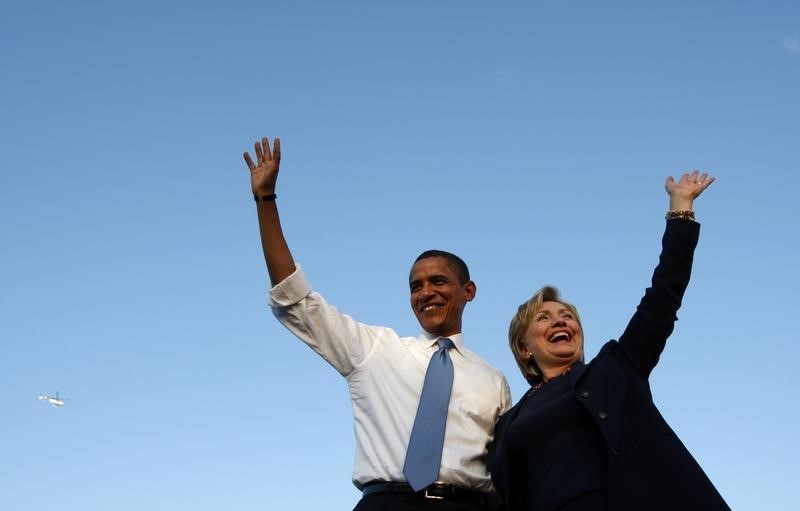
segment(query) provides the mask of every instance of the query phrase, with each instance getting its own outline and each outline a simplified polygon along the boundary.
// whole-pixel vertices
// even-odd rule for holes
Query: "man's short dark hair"
[[[458,277],[460,284],[465,284],[470,281],[469,269],[464,261],[459,257],[452,253],[440,250],[427,250],[422,253],[415,259],[414,263],[418,262],[421,260],[433,257],[438,257],[443,258]]]

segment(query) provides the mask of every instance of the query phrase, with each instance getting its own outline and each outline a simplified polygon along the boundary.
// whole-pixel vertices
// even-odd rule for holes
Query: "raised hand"
[[[672,176],[667,177],[665,184],[665,188],[670,198],[670,211],[683,210],[691,210],[694,199],[698,197],[716,178],[705,173],[701,174],[697,169],[690,173],[684,173],[677,182]]]
[[[251,176],[251,184],[253,193],[258,196],[271,194],[275,193],[275,187],[281,159],[280,141],[279,137],[274,139],[274,147],[271,151],[268,138],[265,137],[255,143],[255,153],[257,157],[257,164],[254,164],[249,154],[246,151],[243,156],[250,170]]]
[[[242,155],[250,170],[252,191],[256,197],[256,207],[262,244],[265,260],[272,285],[281,282],[294,272],[296,268],[293,258],[282,231],[278,210],[274,194],[281,156],[280,139],[276,137],[271,151],[269,141],[266,137],[255,143],[255,153],[258,161],[254,163],[247,151]]]

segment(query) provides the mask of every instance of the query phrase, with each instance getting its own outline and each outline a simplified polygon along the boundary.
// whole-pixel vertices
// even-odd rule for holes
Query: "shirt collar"
[[[419,336],[417,340],[422,343],[426,349],[431,349],[436,345],[436,341],[443,336],[434,336],[424,330]],[[451,339],[455,346],[455,348],[463,357],[465,348],[464,343],[464,337],[462,333],[451,335],[446,337]]]

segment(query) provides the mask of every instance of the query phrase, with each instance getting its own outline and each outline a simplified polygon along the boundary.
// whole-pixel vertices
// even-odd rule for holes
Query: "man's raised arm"
[[[266,137],[255,143],[255,152],[257,159],[255,164],[247,152],[244,153],[244,158],[250,170],[252,189],[256,203],[261,238],[264,255],[270,279],[273,286],[282,281],[295,271],[295,264],[283,234],[275,198],[275,190],[281,157],[280,144],[280,138],[275,138],[272,151]]]

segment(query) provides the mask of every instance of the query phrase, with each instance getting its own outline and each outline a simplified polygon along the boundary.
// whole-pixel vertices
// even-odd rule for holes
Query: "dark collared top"
[[[692,261],[699,234],[699,224],[685,220],[669,220],[662,241],[662,252],[649,287],[619,341],[609,341],[592,361],[585,365],[577,363],[564,378],[570,399],[585,411],[593,428],[587,428],[601,440],[608,506],[613,511],[730,510],[704,472],[666,422],[653,403],[648,380],[673,329],[677,311],[690,278]],[[573,465],[592,462],[592,449],[584,449],[585,455],[573,457],[567,455],[575,440],[569,436],[551,439],[547,454],[529,460],[515,452],[511,432],[515,431],[517,420],[524,420],[530,407],[537,408],[536,399],[523,399],[502,417],[497,429],[494,455],[490,465],[493,479],[507,510],[527,510],[546,511],[557,506],[557,501],[538,507],[529,498],[527,487],[531,482],[528,475],[538,467],[556,464],[561,458]],[[580,494],[587,486],[581,479],[566,475],[558,480],[551,478],[543,490],[566,496]]]

